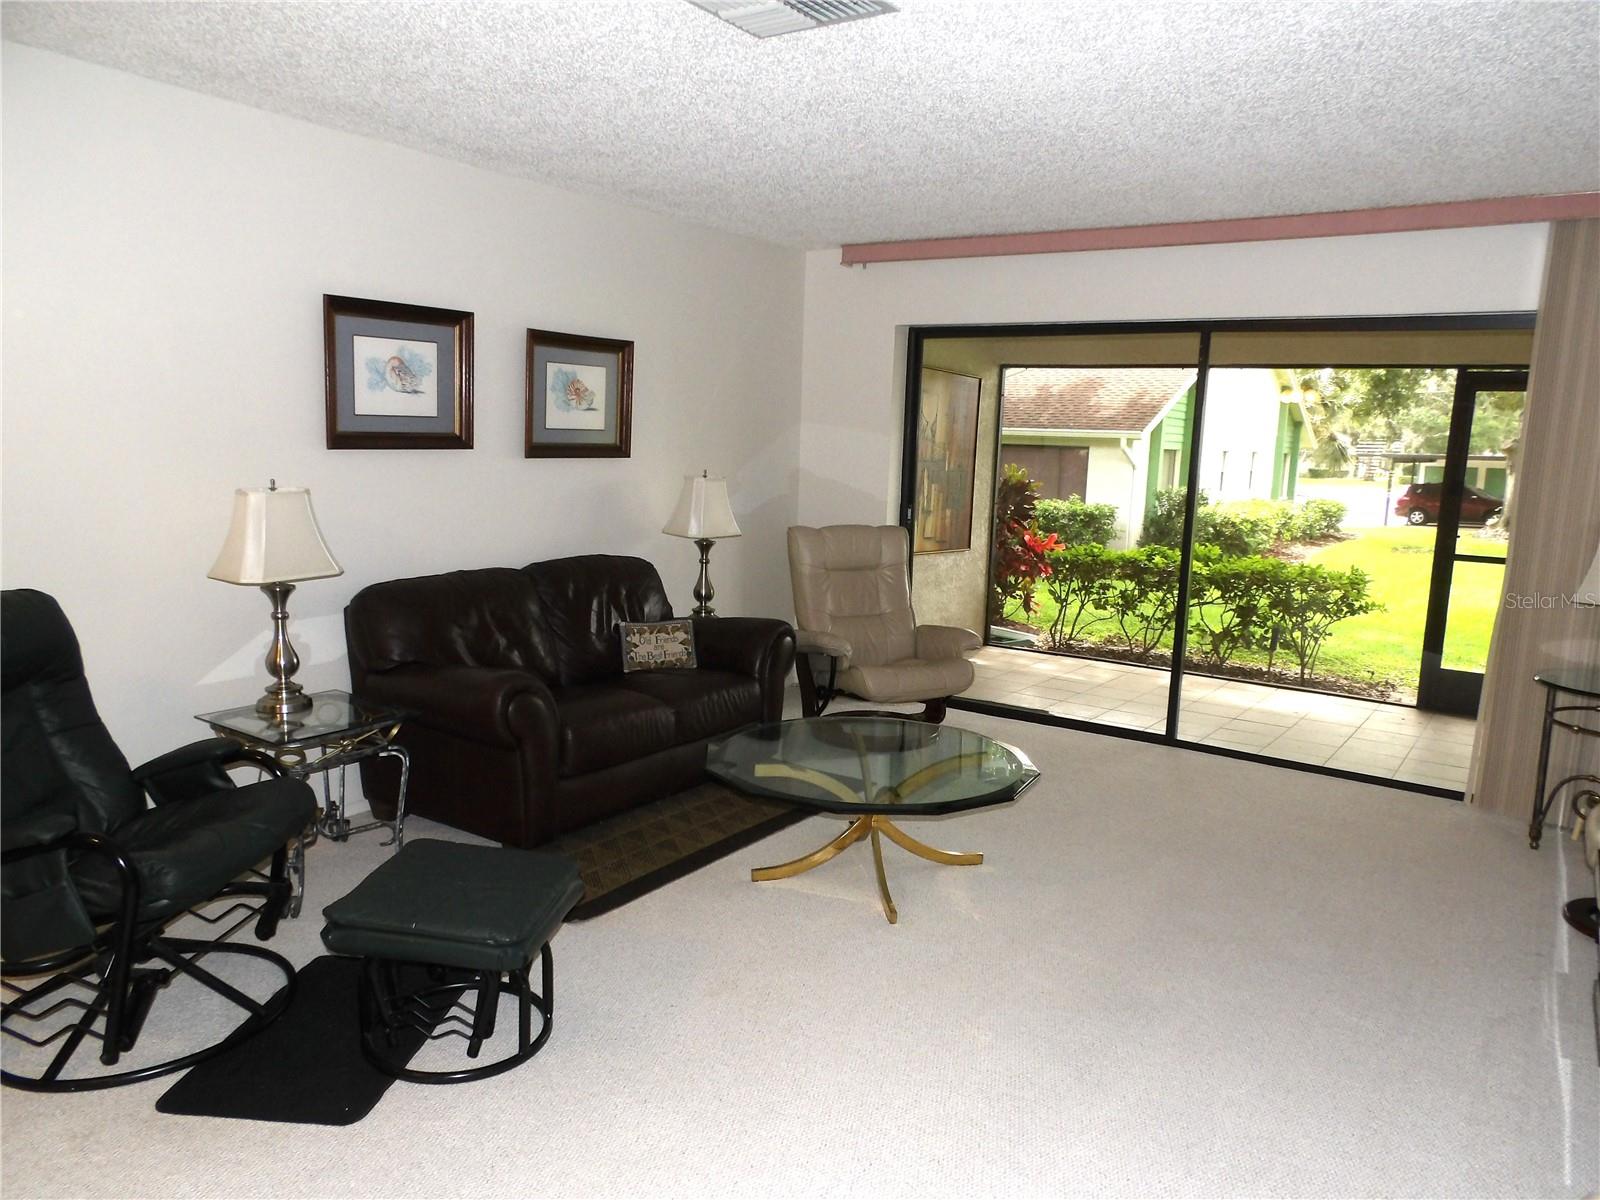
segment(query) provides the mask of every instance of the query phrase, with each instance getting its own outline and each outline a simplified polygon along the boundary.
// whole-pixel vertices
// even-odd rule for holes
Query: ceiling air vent
[[[897,11],[893,5],[879,0],[689,0],[695,5],[757,37],[768,37],[836,24]]]

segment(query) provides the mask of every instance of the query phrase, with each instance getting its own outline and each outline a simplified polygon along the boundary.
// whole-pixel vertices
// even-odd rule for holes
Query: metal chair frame
[[[139,922],[140,884],[136,866],[109,837],[76,830],[48,842],[18,847],[0,854],[0,866],[9,866],[43,854],[75,851],[103,856],[112,863],[122,889],[117,917],[99,928],[92,943],[30,960],[0,964],[0,984],[11,995],[0,1008],[0,1032],[38,1048],[63,1040],[62,1047],[37,1077],[0,1069],[0,1081],[6,1086],[37,1092],[87,1091],[131,1084],[181,1070],[218,1054],[280,1016],[292,996],[295,973],[287,958],[260,947],[227,943],[226,938],[254,917],[256,938],[267,941],[273,934],[291,899],[287,846],[278,848],[265,880],[241,880],[228,884],[214,898],[259,897],[258,905],[242,900],[215,917],[191,908],[153,921]],[[211,1045],[158,1063],[114,1073],[63,1077],[85,1039],[101,1042],[100,1063],[114,1067],[135,1045],[156,994],[182,974],[244,1009],[249,1015],[242,1024]],[[257,1001],[198,964],[210,954],[235,954],[268,961],[285,976],[285,985],[266,1001]],[[163,937],[164,928],[187,912],[212,925],[238,917],[213,939]],[[65,1012],[82,1015],[37,1037],[19,1027],[48,1020]],[[90,1000],[64,994],[42,1009],[38,1005],[73,987],[88,990]],[[49,975],[29,988],[15,979]],[[166,964],[158,969],[139,966],[151,959]]]

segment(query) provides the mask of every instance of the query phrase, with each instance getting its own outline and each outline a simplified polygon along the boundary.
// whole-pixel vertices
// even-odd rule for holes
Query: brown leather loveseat
[[[384,582],[360,590],[345,611],[353,693],[361,700],[411,711],[397,739],[412,757],[406,810],[513,846],[532,846],[603,817],[694,784],[703,777],[708,740],[754,721],[780,719],[785,680],[794,656],[794,631],[782,620],[716,617],[693,619],[698,668],[622,673],[618,622],[670,620],[672,614],[657,571],[641,558],[590,555],[537,562],[522,568],[488,568]],[[363,761],[364,788],[377,813],[393,809],[398,779],[393,760]]]

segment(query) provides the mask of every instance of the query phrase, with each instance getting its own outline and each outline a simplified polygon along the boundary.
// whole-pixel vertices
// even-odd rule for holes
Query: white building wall
[[[1087,465],[1086,502],[1114,504],[1119,512],[1117,537],[1112,545],[1124,549],[1137,537],[1139,525],[1142,521],[1144,472],[1131,461],[1121,439],[1091,442]]]
[[[1281,403],[1278,378],[1270,369],[1215,369],[1208,375],[1201,453],[1201,487],[1213,502],[1270,498],[1276,438]],[[1253,481],[1250,472],[1251,454],[1256,455]]]

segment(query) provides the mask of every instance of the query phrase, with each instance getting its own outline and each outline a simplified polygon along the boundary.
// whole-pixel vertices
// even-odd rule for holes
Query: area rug
[[[601,915],[804,819],[810,813],[784,804],[748,798],[718,783],[708,782],[555,839],[546,847],[569,856],[578,866],[585,886],[584,897],[567,918],[579,922]]]
[[[394,1081],[368,1064],[361,1053],[357,1003],[360,958],[322,955],[298,971],[294,995],[284,1013],[268,1027],[225,1052],[192,1068],[157,1100],[156,1109],[161,1113],[334,1126],[350,1125],[368,1115]],[[408,1061],[426,1040],[424,1031],[407,1031],[396,1053],[396,1061]]]

